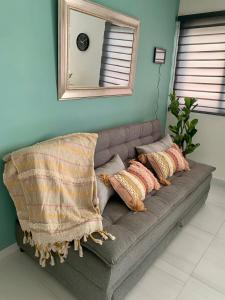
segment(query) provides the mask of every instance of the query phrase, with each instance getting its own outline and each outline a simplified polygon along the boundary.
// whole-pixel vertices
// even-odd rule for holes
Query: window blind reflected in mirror
[[[105,33],[104,38],[103,51],[101,68],[100,81],[100,85],[105,87],[113,85],[118,85],[127,86],[129,85],[131,66],[134,35],[134,30],[130,28],[118,26],[114,25],[110,23],[106,23]]]

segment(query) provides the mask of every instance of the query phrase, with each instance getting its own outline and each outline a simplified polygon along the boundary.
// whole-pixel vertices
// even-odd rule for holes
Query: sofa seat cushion
[[[190,194],[214,171],[214,168],[206,165],[190,161],[191,171],[187,172],[177,173],[171,179],[173,185],[163,187],[153,195],[146,198],[145,203],[148,210],[145,212],[138,213],[132,212],[128,209],[126,207],[119,198],[113,198],[107,205],[103,215],[105,228],[111,233],[117,237],[115,241],[107,240],[101,247],[90,240],[82,245],[87,248],[96,255],[109,266],[117,264],[121,259],[125,257],[131,248],[133,247],[156,227],[160,222],[163,219]]]

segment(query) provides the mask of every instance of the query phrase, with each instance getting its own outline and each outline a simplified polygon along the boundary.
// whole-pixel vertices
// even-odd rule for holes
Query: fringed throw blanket
[[[97,239],[92,234],[97,231],[103,239],[114,238],[113,236],[103,230],[102,223],[102,218],[99,212],[97,195],[96,190],[96,180],[94,168],[94,154],[98,134],[81,133],[60,137],[37,144],[12,153],[5,158],[4,182],[7,187],[16,207],[17,213],[21,227],[24,232],[24,243],[28,243],[35,248],[35,255],[40,258],[40,264],[43,268],[47,262],[54,266],[54,258],[53,253],[58,254],[61,263],[67,256],[70,243],[68,242],[74,241],[74,249],[79,251],[79,254],[82,258],[83,254],[81,243],[82,238],[85,242],[89,236],[97,243],[102,244],[102,239]]]

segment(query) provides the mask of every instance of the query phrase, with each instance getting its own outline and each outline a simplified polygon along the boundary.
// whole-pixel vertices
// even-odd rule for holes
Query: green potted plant
[[[196,126],[198,122],[198,119],[192,119],[191,121],[190,115],[195,109],[198,106],[196,98],[184,97],[184,102],[181,106],[180,100],[179,102],[179,98],[174,91],[170,96],[170,103],[168,108],[177,121],[176,125],[170,125],[169,128],[172,134],[173,141],[180,147],[182,151],[184,156],[193,152],[196,148],[200,146],[200,143],[193,144],[193,138],[197,132]]]

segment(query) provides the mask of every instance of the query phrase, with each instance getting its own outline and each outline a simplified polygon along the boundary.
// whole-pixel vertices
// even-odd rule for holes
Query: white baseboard
[[[220,185],[225,186],[225,180],[222,179],[217,177],[213,177],[212,180],[212,182],[216,183]]]
[[[18,251],[19,249],[17,244],[16,243],[0,251],[0,260],[5,258],[11,254],[12,254]]]

